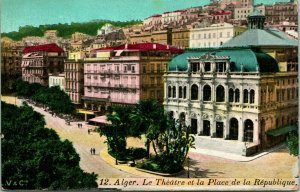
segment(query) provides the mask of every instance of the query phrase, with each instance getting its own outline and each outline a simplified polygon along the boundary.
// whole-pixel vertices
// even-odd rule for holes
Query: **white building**
[[[219,24],[214,24],[208,27],[191,29],[190,32],[190,47],[193,48],[218,47],[232,38],[240,34],[246,30],[246,28],[242,27],[234,26],[228,23],[217,23]]]
[[[59,86],[61,90],[65,90],[65,78],[64,74],[60,74],[58,75],[49,75],[49,87],[55,86]]]
[[[235,8],[234,19],[237,20],[247,20],[248,16],[252,13],[253,7],[251,6],[249,7],[247,7]]]

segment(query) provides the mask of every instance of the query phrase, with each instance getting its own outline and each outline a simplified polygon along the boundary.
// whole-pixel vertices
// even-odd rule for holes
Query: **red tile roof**
[[[38,52],[63,52],[65,51],[56,44],[54,43],[50,44],[46,44],[34,46],[29,46],[24,48],[23,53]]]
[[[183,52],[183,50],[175,47],[173,46],[166,45],[155,43],[138,43],[136,44],[126,44],[114,47],[112,47],[96,49],[92,50],[95,52],[107,51],[120,50],[141,51],[164,51],[179,52],[177,53]]]
[[[229,11],[224,11],[222,12],[217,12],[213,14],[213,16],[222,15],[228,15],[232,13]]]

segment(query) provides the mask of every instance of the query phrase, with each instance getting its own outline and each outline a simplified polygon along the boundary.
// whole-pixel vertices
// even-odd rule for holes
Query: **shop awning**
[[[105,115],[103,116],[99,116],[88,120],[90,121],[103,124],[111,124],[111,123],[109,120],[108,122]]]
[[[297,125],[288,125],[288,126],[272,129],[267,131],[266,134],[272,136],[276,136],[274,137],[286,134],[292,131],[294,131],[298,129]]]

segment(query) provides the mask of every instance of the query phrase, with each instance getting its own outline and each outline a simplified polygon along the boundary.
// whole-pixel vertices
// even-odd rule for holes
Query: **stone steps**
[[[245,144],[236,140],[225,140],[221,138],[213,138],[206,136],[196,136],[195,139],[195,143],[196,149],[207,149],[225,152],[241,155],[242,154],[245,147]]]

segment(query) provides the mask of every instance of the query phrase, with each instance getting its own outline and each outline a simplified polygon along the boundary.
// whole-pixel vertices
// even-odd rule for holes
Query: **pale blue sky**
[[[118,21],[125,21],[134,19],[138,19],[142,20],[151,15],[168,11],[203,5],[207,4],[210,0],[0,0],[1,4],[1,32],[18,31],[19,26],[30,25],[36,26],[46,24],[64,23],[89,21],[95,19],[104,19]],[[289,1],[287,0],[256,0],[256,3],[262,3],[269,4],[277,1]]]

